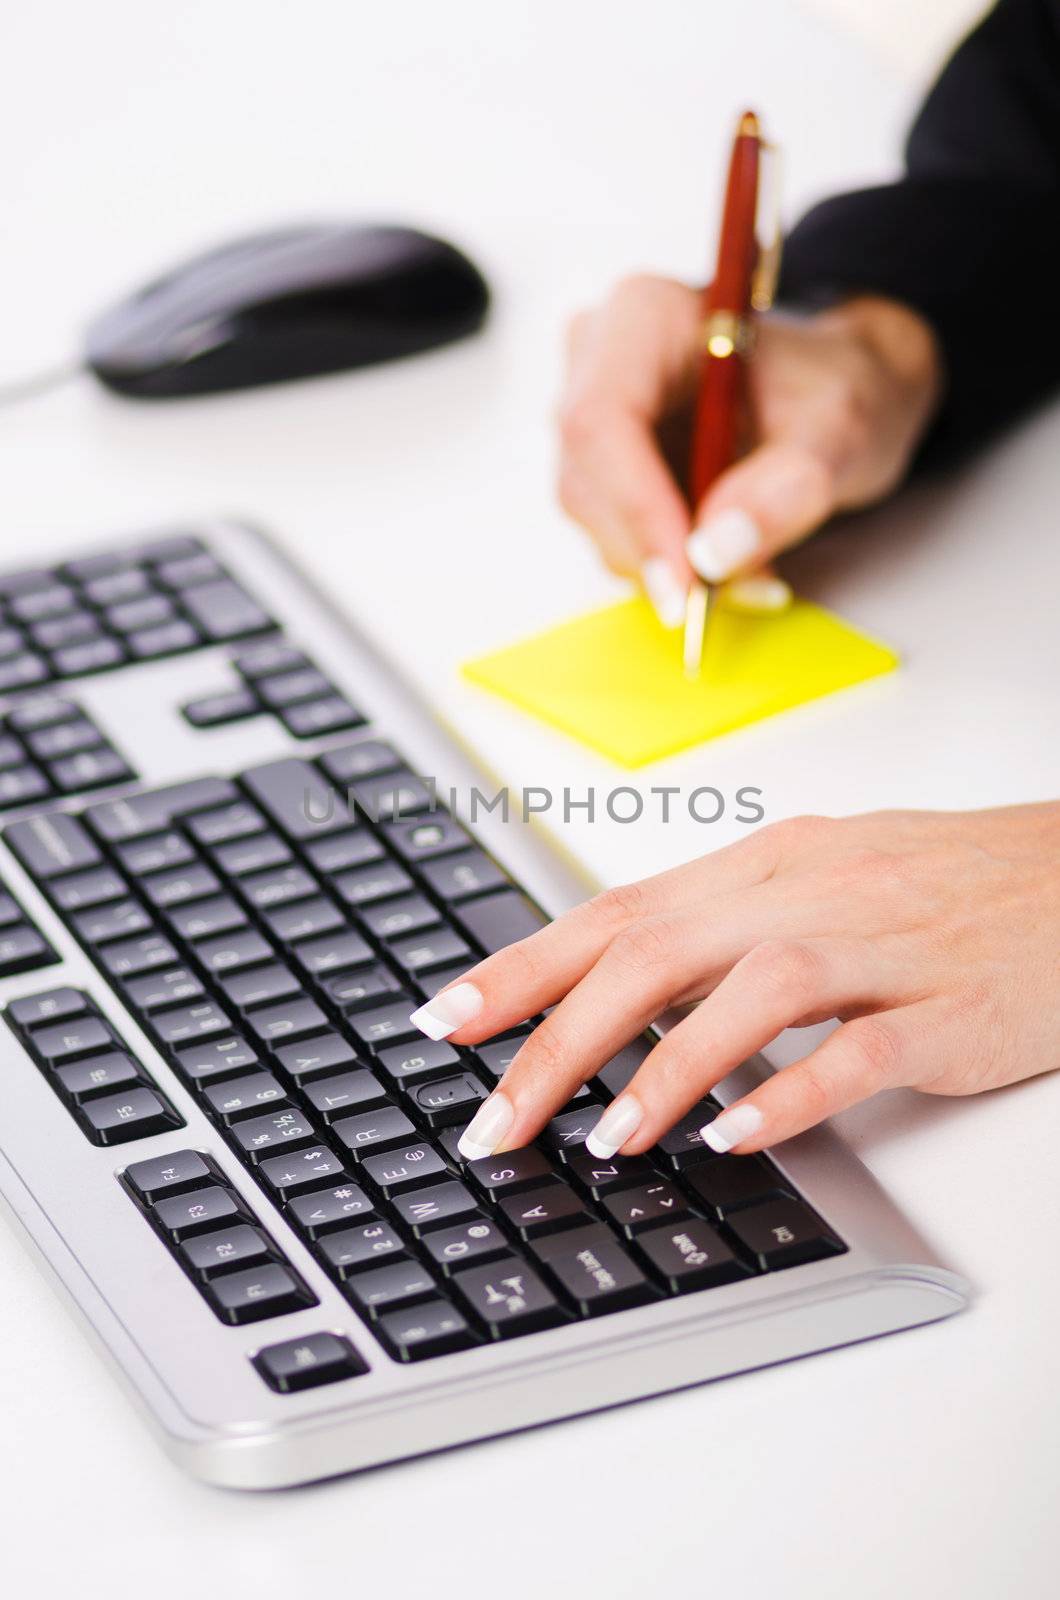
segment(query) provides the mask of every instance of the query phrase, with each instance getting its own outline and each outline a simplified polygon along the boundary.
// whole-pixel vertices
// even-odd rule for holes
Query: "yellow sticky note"
[[[897,656],[820,606],[801,599],[779,614],[751,614],[717,606],[710,620],[702,674],[695,682],[686,679],[681,668],[681,631],[664,630],[646,600],[638,597],[564,622],[552,629],[465,664],[463,675],[626,767],[638,767],[786,709],[895,669]]]

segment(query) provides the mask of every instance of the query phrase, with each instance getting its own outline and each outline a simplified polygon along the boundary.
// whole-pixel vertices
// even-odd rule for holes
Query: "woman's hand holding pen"
[[[693,571],[712,584],[736,577],[732,599],[764,608],[786,604],[787,589],[767,571],[772,557],[808,536],[833,513],[878,501],[900,482],[937,405],[941,382],[937,345],[929,325],[911,310],[883,298],[863,297],[800,321],[772,315],[761,320],[749,372],[753,449],[716,481],[701,505],[690,509],[660,445],[659,432],[690,407],[695,393],[703,311],[701,292],[671,280],[638,276],[620,284],[601,309],[577,316],[570,330],[568,370],[561,408],[560,496],[565,509],[593,537],[613,572],[642,580],[663,622],[677,627],[683,619],[685,594]]]
[[[475,967],[428,1002],[413,1018],[431,1036],[471,1046],[551,1007],[463,1135],[460,1148],[469,1158],[521,1146],[533,1139],[585,1081],[669,1005],[701,1002],[658,1043],[594,1129],[589,1148],[599,1157],[641,1154],[735,1067],[786,1028],[838,1017],[842,1024],[818,1047],[725,1111],[703,1134],[713,1149],[748,1153],[783,1140],[886,1087],[913,1086],[934,1094],[966,1094],[1030,1077],[1060,1064],[1060,803],[964,814],[886,812],[846,819],[802,818],[762,828],[746,839],[651,879],[607,892]]]

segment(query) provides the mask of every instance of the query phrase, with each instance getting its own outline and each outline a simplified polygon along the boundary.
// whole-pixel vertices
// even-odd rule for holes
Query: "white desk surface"
[[[625,776],[459,684],[458,660],[615,592],[551,501],[551,412],[564,316],[628,269],[701,273],[723,137],[743,100],[763,106],[786,148],[792,210],[814,194],[889,170],[909,96],[854,46],[784,0],[750,0],[743,6],[541,0],[505,5],[185,0],[179,8],[100,0],[85,6],[23,8],[6,29],[3,113],[8,152],[0,345],[11,376],[66,354],[89,312],[189,249],[291,215],[419,218],[460,238],[482,259],[498,290],[491,330],[476,342],[399,367],[233,398],[155,407],[119,403],[84,381],[0,416],[0,560],[26,555],[36,529],[106,532],[222,507],[267,521],[419,681],[438,708],[513,783],[611,787]],[[1060,1082],[1055,1078],[962,1104],[898,1095],[843,1118],[844,1132],[883,1183],[982,1296],[970,1314],[939,1326],[611,1413],[302,1492],[246,1498],[195,1487],[170,1467],[10,1232],[0,1230],[0,1571],[8,1594],[284,1597],[341,1587],[366,1597],[569,1594],[782,1593],[794,1597],[1041,1597],[1054,1592],[1060,1374],[1057,1147]],[[801,584],[903,650],[903,674],[758,727],[641,774],[642,783],[760,785],[770,819],[802,811],[989,804],[1057,793],[1055,480],[1060,411],[1039,418],[957,480],[829,535],[790,563]],[[685,825],[571,828],[564,839],[600,881],[618,881],[725,841],[734,829]]]

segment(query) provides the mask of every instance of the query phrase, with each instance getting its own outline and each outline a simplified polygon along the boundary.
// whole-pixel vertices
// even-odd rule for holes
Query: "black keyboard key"
[[[409,1022],[409,1018],[417,1003],[406,994],[397,997],[386,1005],[348,1016],[346,1024],[362,1047],[369,1050],[379,1049],[406,1039],[423,1039],[421,1031]]]
[[[22,923],[9,928],[0,933],[0,976],[8,976],[54,962],[58,958],[39,932],[28,924]]]
[[[123,940],[152,929],[150,916],[138,902],[127,899],[88,910],[73,917],[72,922],[77,935],[89,945],[100,945],[117,940]]]
[[[203,778],[173,785],[92,806],[85,813],[86,820],[95,833],[109,843],[118,845],[145,835],[159,833],[166,829],[179,817],[222,805],[238,797],[238,792],[227,779]]]
[[[283,1102],[286,1098],[283,1086],[268,1072],[259,1072],[240,1076],[234,1079],[217,1083],[207,1083],[203,1091],[203,1098],[216,1119],[228,1124],[248,1115],[258,1113],[274,1102]]]
[[[184,866],[196,860],[195,852],[183,835],[171,830],[118,846],[116,853],[124,869],[135,878]]]
[[[180,1150],[162,1156],[132,1163],[125,1169],[124,1178],[144,1202],[152,1202],[165,1195],[177,1193],[197,1185],[210,1182],[213,1174],[203,1157],[195,1150]]]
[[[138,544],[134,551],[127,551],[126,555],[131,559],[153,565],[169,561],[189,558],[201,552],[203,548],[201,541],[195,536],[181,533],[158,536]]]
[[[332,1128],[333,1136],[360,1161],[364,1155],[386,1150],[416,1138],[417,1130],[407,1116],[395,1106],[384,1105],[378,1108],[338,1121]]]
[[[424,1250],[437,1267],[447,1276],[463,1267],[509,1253],[511,1244],[495,1224],[480,1215],[472,1219],[427,1233],[423,1241]]]
[[[395,941],[390,946],[389,954],[402,971],[415,978],[425,972],[455,964],[464,969],[474,963],[475,957],[468,944],[452,929],[441,927],[408,938]]]
[[[638,1304],[653,1297],[653,1290],[640,1269],[605,1226],[596,1225],[544,1237],[534,1242],[533,1249],[582,1316],[592,1316]]]
[[[229,1077],[259,1065],[258,1057],[253,1048],[239,1036],[229,1033],[220,1038],[202,1040],[176,1051],[176,1061],[180,1071],[193,1082]]]
[[[313,1240],[338,1227],[344,1226],[355,1218],[364,1217],[374,1214],[374,1206],[362,1188],[352,1184],[342,1184],[296,1197],[286,1205],[286,1214],[297,1228]]]
[[[181,1125],[180,1120],[154,1089],[142,1087],[87,1102],[80,1110],[79,1116],[95,1143],[110,1145],[162,1132]]]
[[[51,671],[45,661],[39,654],[27,651],[0,663],[0,693],[11,693],[27,687],[46,682],[51,678]]]
[[[417,1237],[421,1237],[435,1227],[452,1222],[461,1217],[481,1215],[475,1199],[463,1183],[452,1179],[439,1184],[397,1192],[392,1198],[392,1208]]]
[[[344,1182],[348,1178],[342,1162],[330,1149],[320,1145],[313,1145],[308,1148],[270,1157],[261,1163],[257,1173],[278,1199],[284,1201],[325,1186]]]
[[[493,1199],[539,1185],[555,1176],[554,1169],[543,1154],[532,1145],[498,1155],[477,1159],[468,1164],[468,1173],[479,1188]]]
[[[408,1255],[405,1243],[388,1223],[377,1219],[325,1235],[318,1243],[318,1253],[325,1267],[342,1281],[356,1274],[375,1267],[384,1259]]]
[[[238,878],[261,872],[273,867],[287,864],[291,859],[291,849],[274,833],[259,833],[254,836],[216,846],[210,852],[218,869],[230,877]]]
[[[363,778],[374,777],[403,767],[402,759],[391,745],[379,740],[361,740],[355,744],[324,754],[320,763],[331,778],[341,785],[349,784]]]
[[[204,988],[199,979],[187,967],[178,967],[132,980],[125,985],[125,997],[134,1009],[149,1014],[172,1005],[197,999],[205,994]]]
[[[398,1084],[427,1075],[438,1075],[461,1065],[461,1059],[454,1048],[444,1041],[430,1041],[421,1036],[417,1043],[381,1050],[378,1055],[379,1066]]]
[[[182,604],[209,642],[223,642],[270,630],[275,624],[253,598],[232,579],[222,578],[214,581],[198,584],[182,593]]]
[[[246,1019],[246,1027],[253,1037],[266,1046],[300,1039],[325,1030],[328,1024],[325,1015],[311,999],[291,1000],[250,1013]]]
[[[303,1092],[310,1107],[326,1124],[331,1124],[351,1114],[386,1101],[386,1094],[372,1074],[363,1069],[332,1076],[317,1078],[306,1085]]]
[[[99,850],[79,820],[63,812],[54,812],[10,824],[4,831],[4,838],[32,877],[45,882],[61,874],[94,867],[103,863]]]
[[[581,1200],[567,1185],[551,1180],[547,1185],[513,1194],[502,1195],[496,1203],[502,1217],[525,1241],[577,1224],[587,1225],[594,1220],[585,1209]]]
[[[269,641],[240,652],[233,660],[234,669],[245,679],[252,682],[282,672],[308,665],[306,655],[295,647],[282,641]]]
[[[36,729],[75,720],[81,716],[81,710],[75,702],[52,694],[38,694],[22,700],[9,711],[6,719],[9,727],[24,735]]]
[[[280,713],[283,724],[295,738],[310,738],[333,732],[354,728],[361,725],[365,720],[364,716],[347,700],[341,695],[333,694],[324,698],[288,707]]]
[[[405,1362],[427,1359],[467,1348],[476,1341],[464,1318],[456,1309],[440,1298],[421,1304],[387,1313],[379,1317],[377,1332],[396,1358]]]
[[[356,1306],[365,1314],[374,1317],[382,1310],[403,1303],[409,1303],[435,1295],[436,1286],[428,1271],[413,1260],[394,1262],[354,1276],[346,1286],[347,1293]]]
[[[23,912],[12,896],[0,890],[0,927],[10,927],[23,919]]]
[[[502,1040],[490,1041],[475,1047],[475,1057],[489,1078],[494,1081],[499,1081],[529,1034],[529,1030],[524,1030]]]
[[[243,780],[256,802],[284,836],[299,842],[349,829],[351,818],[344,799],[309,762],[288,758],[254,768],[244,774]]]
[[[501,870],[482,850],[470,849],[459,854],[425,862],[419,869],[432,891],[445,901],[456,902],[506,886],[509,881]]]
[[[438,1178],[451,1176],[450,1169],[442,1157],[434,1147],[425,1143],[414,1143],[388,1153],[366,1156],[361,1165],[361,1170],[390,1200],[405,1190],[419,1187]]]
[[[126,659],[126,652],[119,640],[103,637],[64,646],[54,651],[51,657],[52,665],[56,675],[65,678],[76,677],[109,669],[121,665]]]
[[[250,717],[261,712],[262,708],[255,694],[248,687],[219,692],[187,703],[181,708],[183,716],[193,727],[208,728],[221,726]]]
[[[198,813],[189,820],[188,830],[199,845],[205,848],[216,846],[264,832],[265,820],[257,809],[244,801],[239,800],[213,810]]]
[[[650,1162],[643,1157],[616,1157],[605,1159],[594,1157],[583,1147],[567,1149],[564,1158],[566,1169],[597,1199],[619,1188],[647,1181],[658,1176]]]
[[[248,919],[245,912],[230,896],[221,895],[172,908],[167,914],[166,919],[180,938],[187,940],[210,939],[239,928],[247,927]]]
[[[24,647],[25,641],[21,630],[11,627],[0,627],[0,660],[7,660],[20,653]]]
[[[165,588],[179,591],[203,582],[224,577],[224,571],[213,557],[205,552],[199,552],[161,562],[155,568],[155,577]]]
[[[776,1270],[841,1253],[845,1248],[826,1225],[801,1200],[783,1197],[736,1212],[727,1218],[728,1227],[741,1245],[751,1255],[763,1271]]]
[[[186,1194],[176,1194],[158,1199],[153,1207],[154,1215],[163,1229],[175,1243],[223,1224],[246,1218],[248,1214],[234,1193],[216,1184],[211,1184]]]
[[[98,621],[92,613],[81,610],[69,612],[64,616],[31,624],[29,630],[33,645],[37,648],[45,650],[57,650],[70,645],[79,644],[100,638],[100,629]],[[17,652],[13,649],[5,653],[9,655]]]
[[[127,892],[127,884],[112,868],[104,867],[72,874],[58,879],[52,886],[52,895],[57,908],[64,912],[71,912],[115,901],[124,897]]]
[[[395,861],[380,861],[379,863],[341,874],[332,881],[333,890],[349,905],[356,908],[371,906],[406,892],[414,887],[412,877]]]
[[[272,946],[255,930],[247,928],[222,937],[206,940],[196,946],[196,956],[210,972],[217,974],[234,972],[274,960],[275,953]]]
[[[318,937],[344,925],[343,916],[331,901],[320,897],[300,901],[294,905],[280,906],[262,913],[262,919],[275,938],[285,945],[292,945],[300,941]]]
[[[276,710],[304,701],[317,699],[331,692],[332,686],[319,670],[307,665],[288,672],[271,674],[259,683],[258,690],[262,703],[271,709]]]
[[[498,1339],[517,1336],[553,1326],[566,1319],[554,1295],[534,1270],[516,1256],[507,1255],[486,1266],[471,1268],[456,1274],[452,1285],[464,1305],[485,1327],[491,1338]]]
[[[193,626],[185,619],[177,619],[131,633],[127,638],[128,649],[137,660],[152,660],[193,649],[201,643],[200,638]]]
[[[325,977],[320,985],[327,1000],[346,1014],[377,1006],[389,996],[401,992],[401,983],[390,969],[379,964]],[[296,960],[304,947],[298,945],[294,952]]]
[[[165,937],[157,933],[152,933],[141,938],[122,941],[109,945],[102,950],[100,958],[106,970],[112,977],[123,980],[148,971],[178,963],[179,959],[175,946]]]
[[[245,970],[219,977],[218,982],[225,999],[236,1011],[245,1012],[254,1008],[279,1002],[301,991],[301,983],[287,967],[275,963]]]
[[[512,889],[492,894],[460,904],[452,913],[463,929],[488,955],[494,953],[517,941],[529,936],[546,924],[547,920],[519,891]]]
[[[408,895],[381,905],[368,907],[361,912],[362,921],[372,935],[381,940],[393,939],[418,929],[427,928],[440,922],[440,913],[425,897],[418,895]]]
[[[23,765],[0,773],[0,808],[12,808],[38,800],[52,793],[52,786],[40,770],[31,766]]]
[[[352,783],[352,791],[358,806],[374,823],[385,822],[436,810],[436,797],[420,778],[404,767],[385,775],[360,780]]]
[[[384,832],[392,850],[406,861],[417,863],[450,853],[465,850],[471,843],[469,836],[457,821],[445,812],[439,812],[431,817],[391,822],[385,825]]]
[[[240,886],[241,892],[255,909],[264,910],[318,895],[318,884],[303,867],[296,865],[285,865],[260,873],[245,877]]]
[[[222,1319],[233,1325],[240,1325],[296,1310],[316,1302],[287,1267],[275,1262],[225,1275],[215,1280],[207,1291],[213,1305]]]
[[[553,1150],[566,1162],[569,1152],[582,1152],[585,1140],[591,1132],[603,1111],[601,1106],[591,1104],[575,1110],[563,1112],[548,1123],[542,1136]]]
[[[312,940],[299,943],[295,951],[296,958],[303,971],[310,977],[320,977],[326,974],[360,967],[374,961],[374,952],[361,935],[352,930],[344,928],[340,931]]]
[[[7,770],[25,763],[25,751],[22,745],[12,737],[4,736],[0,738],[0,770]]]
[[[422,1083],[412,1082],[405,1087],[406,1104],[430,1129],[468,1123],[479,1105],[487,1096],[487,1091],[478,1079],[468,1070],[442,1078],[432,1078]]]
[[[10,1002],[7,1007],[8,1016],[21,1028],[28,1029],[43,1023],[56,1021],[66,1017],[83,1016],[89,1009],[86,995],[82,991],[69,987],[58,987],[34,995],[21,998]]]
[[[61,615],[74,609],[77,601],[74,591],[67,585],[53,584],[10,598],[8,608],[11,616],[19,622],[26,624]]]
[[[765,1199],[773,1194],[786,1192],[790,1187],[770,1162],[758,1156],[725,1156],[697,1165],[688,1171],[686,1181],[696,1200],[722,1219],[731,1210]]]
[[[629,1237],[669,1219],[684,1217],[689,1213],[689,1205],[684,1195],[665,1179],[632,1188],[608,1192],[603,1199],[604,1209],[614,1223]]]
[[[325,875],[332,875],[349,869],[361,867],[385,858],[384,846],[365,826],[308,844],[305,853],[317,871]]]
[[[29,568],[0,576],[0,597],[9,598],[35,590],[51,587],[56,579],[50,570]]]
[[[228,1033],[231,1029],[230,1019],[214,1002],[207,1000],[200,1003],[175,1008],[158,1014],[151,1024],[165,1045],[176,1047],[204,1037]]]
[[[142,889],[150,903],[158,909],[164,909],[211,896],[222,887],[216,875],[204,864],[199,862],[188,866],[153,875],[143,880]]]
[[[273,1050],[276,1061],[298,1086],[302,1086],[324,1075],[333,1073],[336,1068],[355,1065],[357,1059],[353,1050],[347,1041],[335,1032],[326,1032],[297,1043],[292,1043]]]
[[[110,1027],[99,1017],[86,1016],[37,1029],[32,1036],[32,1048],[49,1065],[60,1065],[80,1057],[114,1049],[117,1041]]]
[[[55,1076],[67,1096],[77,1104],[98,1093],[121,1088],[132,1083],[143,1081],[140,1067],[126,1052],[113,1051],[62,1067],[56,1071]]]
[[[611,1098],[616,1097],[627,1088],[635,1073],[649,1054],[654,1042],[638,1038],[620,1051],[598,1071],[594,1081],[603,1088]]]
[[[298,1392],[361,1375],[369,1369],[347,1339],[328,1331],[294,1339],[266,1347],[253,1358],[255,1368],[273,1390],[282,1393]]]
[[[148,575],[134,565],[124,569],[91,577],[84,584],[84,594],[92,605],[102,608],[138,598],[152,591]]]
[[[656,1275],[661,1278],[671,1294],[718,1286],[748,1276],[747,1268],[739,1261],[730,1247],[708,1223],[693,1217],[681,1222],[654,1228],[637,1236],[637,1247]]]
[[[269,1114],[238,1123],[232,1128],[232,1138],[238,1147],[250,1161],[257,1163],[283,1150],[295,1151],[313,1143],[315,1136],[313,1126],[302,1112],[284,1107]]]
[[[269,1260],[271,1243],[259,1229],[244,1223],[234,1223],[216,1230],[194,1236],[181,1246],[180,1257],[198,1280],[205,1283],[236,1267],[246,1267]]]
[[[173,604],[166,596],[158,594],[148,594],[105,608],[104,617],[107,625],[112,631],[124,634],[150,628],[171,621],[175,614]]]
[[[700,1129],[717,1115],[719,1108],[714,1101],[708,1099],[700,1102],[675,1124],[659,1141],[657,1150],[674,1170],[681,1171],[691,1165],[709,1159],[716,1159],[715,1154],[703,1142]]]
[[[103,744],[103,736],[93,723],[84,718],[75,720],[26,734],[26,744],[35,760],[42,761],[51,761],[81,752],[96,749]]]
[[[114,749],[102,748],[87,751],[47,764],[46,769],[54,787],[63,793],[76,793],[84,790],[133,781],[135,773]]]

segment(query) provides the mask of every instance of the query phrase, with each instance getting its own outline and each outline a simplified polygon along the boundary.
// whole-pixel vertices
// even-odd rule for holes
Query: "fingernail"
[[[641,580],[645,591],[662,625],[670,630],[682,626],[685,611],[687,587],[680,582],[669,563],[662,557],[652,557],[645,561],[641,568]]]
[[[491,1155],[513,1123],[515,1114],[513,1105],[503,1093],[494,1092],[482,1105],[458,1141],[458,1151],[468,1160],[479,1159]]]
[[[703,1141],[711,1149],[719,1153],[725,1153],[760,1129],[764,1120],[762,1112],[752,1104],[743,1103],[726,1110],[700,1130]]]
[[[784,580],[776,576],[760,575],[733,580],[726,588],[724,597],[727,604],[741,610],[758,613],[777,613],[787,609],[793,600],[793,591]]]
[[[434,1040],[443,1039],[472,1019],[484,1006],[484,997],[474,985],[464,982],[433,996],[432,1000],[412,1013],[409,1020],[428,1037]]]
[[[608,1107],[585,1140],[586,1148],[593,1157],[609,1160],[636,1130],[642,1121],[644,1113],[643,1108],[637,1099],[629,1094],[615,1101]]]
[[[691,565],[704,580],[711,583],[721,582],[751,560],[762,544],[762,533],[757,523],[748,513],[738,508],[729,508],[710,517],[691,534],[686,546],[686,554]]]

